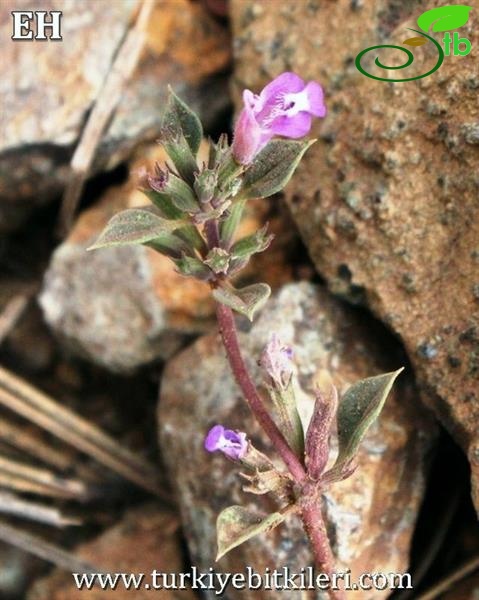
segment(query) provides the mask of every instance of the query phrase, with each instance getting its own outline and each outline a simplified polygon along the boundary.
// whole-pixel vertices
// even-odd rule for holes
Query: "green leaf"
[[[171,198],[168,194],[156,191],[157,190],[143,190],[143,192],[148,198],[158,209],[163,217],[167,219],[178,219],[183,217],[185,215],[174,204]]]
[[[289,382],[285,389],[269,387],[268,390],[275,406],[281,425],[280,429],[297,456],[302,457],[304,453],[304,432],[301,420],[298,412],[293,383],[292,376]]]
[[[175,175],[170,172],[165,192],[169,194],[174,205],[180,212],[194,213],[198,212],[200,209],[199,205],[193,191],[187,183]]]
[[[177,232],[173,233],[165,233],[151,241],[143,243],[147,246],[162,254],[167,256],[173,259],[177,259],[186,253],[191,253],[191,249],[181,238],[177,237]]]
[[[271,291],[270,287],[266,284],[262,283],[258,283],[240,289],[220,287],[213,290],[213,296],[219,302],[246,316],[252,321],[255,314],[265,303],[270,295]]]
[[[131,245],[144,244],[161,237],[164,234],[169,234],[183,225],[184,221],[175,221],[165,219],[158,215],[155,209],[151,207],[145,207],[141,208],[133,208],[122,211],[117,214],[110,219],[105,228],[96,241],[88,250],[96,249],[106,247]]]
[[[197,250],[202,254],[207,250],[205,241],[195,226],[191,225],[187,225],[180,228],[174,233],[179,237],[185,241],[190,247]]]
[[[202,139],[203,133],[201,122],[197,116],[173,91],[169,86],[169,95],[166,109],[163,117],[162,126],[169,129],[177,134],[181,133],[184,137],[193,155],[196,156]]]
[[[198,166],[189,146],[185,138],[182,133],[175,136],[166,127],[161,130],[161,136],[160,141],[177,170],[182,179],[191,185],[194,185],[195,174],[198,170]]]
[[[465,5],[452,5],[448,6],[443,6],[432,9],[425,12],[418,18],[417,22],[419,27],[427,33],[430,28],[433,24],[432,31],[435,32],[441,32],[459,28],[466,24],[469,18],[469,13],[472,7]]]
[[[225,247],[229,247],[234,237],[242,216],[246,201],[246,199],[241,199],[239,200],[235,200],[229,211],[228,216],[221,222],[220,229],[220,233],[221,241],[224,243]]]
[[[182,274],[186,276],[190,276],[200,280],[205,281],[209,279],[212,274],[210,269],[200,260],[195,257],[184,255],[178,260],[174,261],[178,269]]]
[[[224,509],[217,518],[217,536],[218,552],[216,558],[217,561],[229,551],[262,532],[268,532],[284,521],[285,515],[278,512],[273,513],[264,518],[260,516],[256,513],[241,506],[236,505]]]
[[[353,384],[345,393],[339,405],[337,420],[338,420],[338,432],[339,454],[333,469],[338,472],[353,459],[364,436],[369,428],[379,415],[395,380],[404,368],[396,371],[365,379]]]
[[[288,182],[305,152],[317,140],[297,141],[276,139],[269,142],[267,146],[258,154],[250,168],[246,172],[243,178],[243,185],[239,193],[239,197],[244,198],[267,197],[283,189]]]
[[[262,252],[268,248],[274,237],[272,234],[267,234],[267,226],[264,226],[263,228],[251,235],[243,238],[234,244],[231,250],[232,257],[241,259],[250,258],[253,254]]]

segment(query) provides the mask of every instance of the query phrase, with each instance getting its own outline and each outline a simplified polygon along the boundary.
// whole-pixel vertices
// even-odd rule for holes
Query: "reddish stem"
[[[239,346],[235,320],[232,310],[223,304],[217,304],[217,317],[222,339],[233,374],[245,397],[251,410],[261,426],[268,436],[295,480],[304,486],[306,494],[301,500],[301,514],[304,526],[312,547],[315,563],[320,572],[330,575],[334,572],[334,560],[324,522],[318,496],[313,490],[306,491],[307,486],[305,469],[272,419],[248,371]],[[344,591],[330,589],[328,592],[331,600],[344,600],[345,596]]]
[[[322,573],[327,574],[330,578],[334,571],[334,559],[330,545],[325,525],[319,500],[317,496],[303,499],[301,514],[305,530],[308,536],[313,551],[314,559],[317,569]],[[328,592],[331,600],[344,600],[346,596],[344,590],[337,590],[329,589]]]
[[[233,374],[245,397],[251,410],[261,426],[268,436],[295,480],[301,483],[305,478],[306,474],[303,466],[272,419],[246,367],[239,345],[234,315],[230,308],[222,304],[217,304],[217,317],[221,336]]]

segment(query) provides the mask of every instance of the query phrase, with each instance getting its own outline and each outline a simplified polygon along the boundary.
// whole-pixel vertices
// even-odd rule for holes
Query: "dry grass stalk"
[[[156,0],[143,0],[135,23],[125,37],[118,51],[115,59],[96,100],[71,161],[71,175],[63,197],[59,221],[59,227],[61,235],[66,235],[70,229],[79,199],[81,195],[85,181],[88,176],[95,154],[103,133],[120,100],[125,85],[137,65],[144,43],[146,26]]]
[[[144,460],[122,446],[98,428],[61,405],[23,380],[14,375],[0,366],[0,404],[29,420],[104,465],[108,467],[126,479],[155,494],[161,495],[155,468]]]
[[[0,512],[7,514],[50,525],[57,527],[63,527],[71,525],[81,525],[81,519],[64,516],[57,508],[26,500],[9,492],[0,490]]]

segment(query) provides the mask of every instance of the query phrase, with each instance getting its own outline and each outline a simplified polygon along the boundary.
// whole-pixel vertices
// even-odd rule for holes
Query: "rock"
[[[69,175],[68,164],[88,114],[98,96],[119,46],[129,27],[137,3],[133,0],[112,3],[107,0],[97,0],[85,6],[71,1],[50,0],[48,10],[62,10],[62,42],[44,42],[18,41],[5,45],[3,58],[5,67],[0,87],[0,98],[5,126],[0,144],[0,232],[16,229],[35,206],[41,205],[60,193]],[[146,43],[139,63],[123,93],[115,114],[97,150],[93,172],[113,167],[125,159],[140,142],[158,138],[160,116],[169,84],[200,113],[207,126],[211,125],[229,102],[224,78],[220,75],[229,61],[230,51],[226,29],[214,20],[203,5],[187,0],[167,0],[158,3],[150,18]],[[12,26],[11,7],[7,1],[0,8],[1,33],[4,39],[10,39]],[[31,8],[28,2],[22,0],[14,5],[18,10]]]
[[[245,431],[271,453],[271,448],[251,416],[233,380],[217,335],[209,335],[199,340],[168,363],[162,380],[159,413],[160,445],[180,503],[184,529],[193,561],[203,570],[213,565],[216,549],[215,520],[220,511],[232,504],[259,505],[266,511],[271,511],[272,505],[263,497],[242,493],[237,468],[220,455],[208,455],[203,448],[204,435],[214,423]],[[414,402],[415,391],[406,375],[401,377],[378,422],[374,425],[362,447],[359,467],[354,476],[327,492],[327,516],[340,570],[350,568],[354,577],[362,571],[401,572],[407,569],[410,540],[424,489],[425,455],[434,435],[431,422]],[[257,359],[273,330],[294,349],[301,388],[300,409],[305,424],[312,410],[312,380],[319,369],[327,369],[341,390],[354,381],[386,369],[397,368],[402,363],[389,339],[385,345],[375,341],[372,324],[333,298],[321,287],[306,283],[286,285],[267,306],[248,334],[241,334],[241,343],[250,366],[258,377]],[[219,561],[217,569],[226,572],[243,571],[248,564],[260,573],[267,568],[288,566],[298,572],[313,561],[299,522],[291,520],[271,534],[260,536],[232,551]],[[242,593],[241,598],[276,598],[277,594],[264,591]],[[369,593],[357,598],[385,598],[386,592]],[[227,598],[236,598],[240,593],[236,591]],[[296,597],[294,592],[284,598]]]
[[[470,460],[476,505],[479,509],[479,243],[479,206],[477,202],[479,161],[476,139],[478,117],[477,94],[479,78],[473,68],[473,57],[446,56],[442,67],[431,76],[407,84],[375,81],[360,74],[353,63],[358,52],[375,44],[401,42],[422,12],[433,7],[424,0],[411,5],[388,0],[372,3],[343,0],[333,3],[285,3],[279,12],[273,4],[232,0],[232,14],[236,60],[236,92],[243,87],[260,88],[270,77],[290,68],[308,79],[317,79],[325,86],[329,115],[313,132],[320,140],[310,149],[287,191],[287,200],[315,265],[332,290],[354,302],[364,303],[402,339],[410,358],[424,399],[467,453]],[[479,44],[479,32],[471,20],[459,33],[472,41],[473,48]]]
[[[86,248],[96,239],[110,217],[123,208],[148,204],[147,198],[138,190],[136,173],[146,164],[151,170],[156,159],[162,161],[165,157],[159,145],[144,147],[132,166],[132,175],[127,184],[108,190],[100,202],[80,216],[69,237],[55,252],[46,275],[39,300],[47,322],[57,333],[71,351],[116,372],[129,372],[152,360],[169,358],[190,336],[206,332],[213,325],[214,305],[209,287],[204,283],[184,277],[178,273],[169,259],[145,247],[113,248],[87,252]],[[250,266],[242,274],[242,281],[247,284],[250,279],[265,278],[275,287],[293,278],[293,267],[289,259],[296,243],[296,233],[287,217],[275,211],[274,202],[257,201],[250,204],[242,228],[242,235],[248,235],[269,220],[271,230],[277,237],[269,251],[254,258]]]
[[[122,521],[93,540],[82,545],[75,551],[76,557],[94,566],[104,573],[144,574],[143,583],[151,585],[150,573],[154,570],[167,573],[184,571],[179,532],[179,522],[174,514],[151,504],[129,510]],[[57,569],[52,574],[34,583],[27,596],[27,600],[81,600],[86,597],[90,600],[104,599],[125,600],[146,600],[152,597],[152,589],[126,589],[120,582],[115,590],[102,590],[98,587],[87,592],[77,589],[71,574]],[[164,600],[191,600],[196,596],[189,590],[154,590],[155,597]]]

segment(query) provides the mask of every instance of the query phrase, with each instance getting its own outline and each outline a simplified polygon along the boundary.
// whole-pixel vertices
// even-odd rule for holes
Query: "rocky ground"
[[[329,113],[313,132],[319,141],[310,149],[284,195],[249,203],[243,229],[246,235],[268,222],[276,240],[242,275],[242,282],[268,281],[274,296],[252,327],[240,320],[241,339],[256,373],[256,357],[273,329],[295,347],[303,419],[306,423],[312,409],[311,383],[319,369],[329,370],[340,390],[359,378],[404,365],[406,372],[364,445],[357,474],[325,495],[324,508],[338,564],[354,572],[413,570],[418,586],[411,599],[469,563],[456,586],[434,596],[457,600],[477,598],[479,583],[473,567],[479,552],[479,398],[477,394],[479,366],[478,121],[477,92],[479,77],[468,61],[452,56],[434,76],[408,85],[375,82],[358,74],[353,57],[364,47],[389,40],[416,21],[410,16],[431,7],[423,1],[338,1],[172,0],[157,2],[149,18],[140,59],[99,142],[74,222],[67,237],[57,238],[60,198],[70,176],[69,163],[121,44],[136,17],[134,0],[52,3],[63,5],[67,44],[8,44],[0,92],[5,122],[0,151],[0,364],[111,436],[112,440],[154,466],[150,483],[162,498],[126,481],[110,459],[121,451],[110,445],[106,456],[57,438],[4,400],[4,374],[0,373],[0,487],[73,516],[82,524],[60,528],[6,515],[1,521],[6,523],[64,549],[70,560],[87,562],[99,571],[186,571],[192,563],[205,570],[214,565],[214,518],[225,505],[250,502],[229,463],[202,450],[203,433],[217,421],[250,431],[265,450],[268,446],[245,407],[227,366],[214,323],[214,308],[207,285],[182,278],[165,258],[142,246],[85,252],[114,212],[145,203],[137,185],[140,170],[166,158],[156,143],[168,84],[200,113],[208,136],[229,130],[244,87],[257,90],[278,73],[290,69],[323,83]],[[76,592],[68,573],[20,549],[18,544],[1,544],[0,597],[9,599],[148,598],[148,592]],[[300,567],[312,562],[300,525],[293,519],[284,526],[227,554],[216,567],[222,571],[240,570],[250,563],[258,570],[278,564]],[[90,493],[67,497],[5,475],[4,458],[37,468],[48,466],[59,476],[81,482]],[[240,592],[227,598],[277,598],[278,592]],[[0,27],[7,32],[12,1],[0,5]],[[157,596],[164,599],[216,597],[169,591]],[[479,31],[472,21],[461,30],[477,45]],[[368,599],[388,597],[385,591],[353,596]]]

